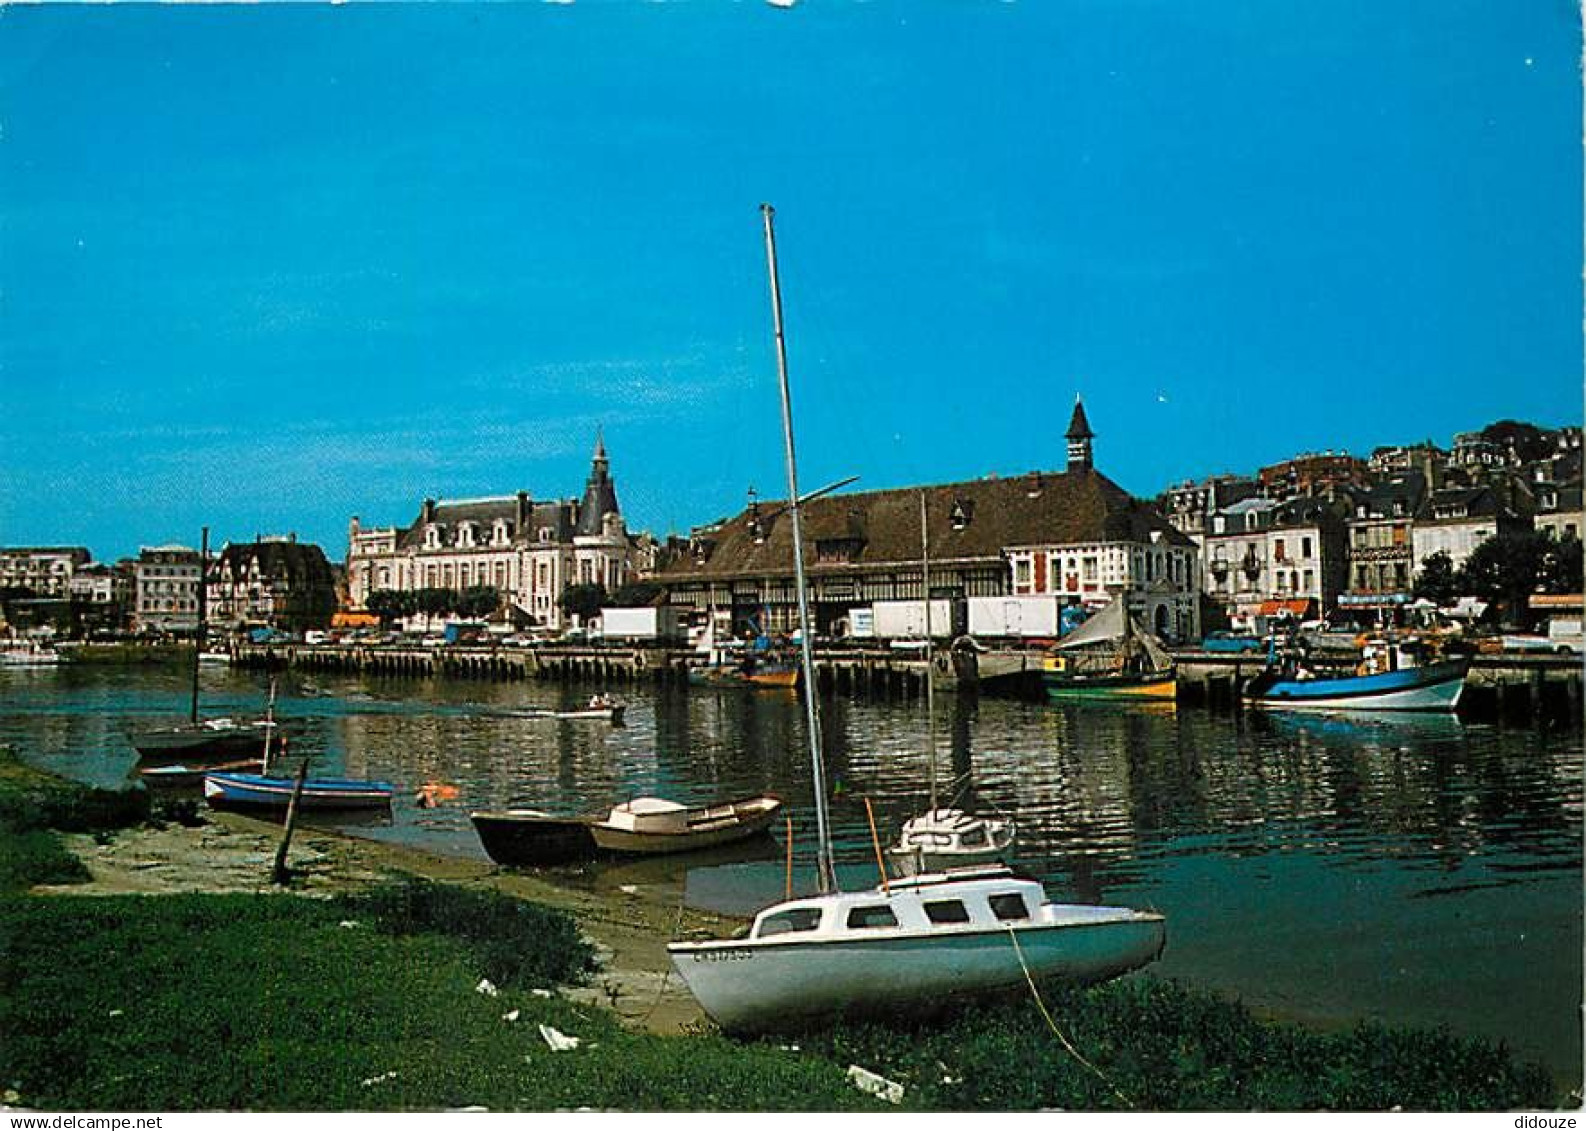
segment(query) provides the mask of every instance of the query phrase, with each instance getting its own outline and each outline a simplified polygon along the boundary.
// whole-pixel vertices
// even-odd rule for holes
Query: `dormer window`
[[[497,520],[494,525],[493,530],[492,539],[495,545],[504,545],[510,540],[510,528],[508,523],[504,520]]]
[[[955,501],[949,513],[950,525],[954,531],[962,531],[968,526],[972,518],[974,503],[960,499]]]
[[[438,527],[434,525],[426,526],[425,535],[425,547],[431,549],[438,548],[441,544],[441,533]]]
[[[863,539],[853,538],[833,538],[831,539],[819,539],[816,543],[816,560],[820,563],[845,563],[855,561],[863,550],[865,543]]]

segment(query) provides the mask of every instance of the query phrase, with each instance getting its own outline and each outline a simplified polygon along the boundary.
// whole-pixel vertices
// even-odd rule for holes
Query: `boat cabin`
[[[1006,822],[995,822],[952,808],[938,808],[906,821],[900,831],[898,844],[892,848],[893,852],[909,852],[922,851],[928,854],[952,855],[993,851],[1000,847],[995,841],[995,834],[1006,827]]]
[[[892,881],[887,889],[829,893],[775,905],[757,915],[748,937],[753,941],[788,936],[788,940],[832,941],[842,937],[869,936],[880,933],[906,933],[1001,929],[1048,920],[1046,893],[1039,882],[1018,876],[1004,865],[984,868],[964,869]],[[1123,909],[1104,907],[1084,908],[1064,907],[1063,912],[1094,911],[1103,919],[1135,914]]]

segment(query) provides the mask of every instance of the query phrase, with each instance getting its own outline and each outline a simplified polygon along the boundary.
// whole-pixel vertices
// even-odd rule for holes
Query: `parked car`
[[[1529,653],[1549,653],[1563,655],[1576,655],[1581,651],[1574,642],[1533,634],[1504,634],[1499,636],[1482,639],[1478,646],[1478,651],[1488,654],[1506,652]]]
[[[1251,653],[1264,651],[1267,645],[1260,637],[1223,630],[1211,633],[1202,640],[1201,646],[1204,651],[1227,653]]]

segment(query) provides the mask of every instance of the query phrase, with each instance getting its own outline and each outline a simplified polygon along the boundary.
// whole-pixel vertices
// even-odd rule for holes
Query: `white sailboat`
[[[990,863],[1003,858],[1010,851],[1016,835],[1014,823],[1006,818],[981,816],[951,805],[939,804],[934,718],[934,640],[931,617],[929,531],[925,491],[919,494],[923,590],[925,597],[924,630],[926,645],[925,701],[928,761],[929,803],[927,811],[906,821],[887,855],[892,868],[900,875],[917,875],[944,869]]]
[[[1156,959],[1165,944],[1165,920],[1160,914],[1124,908],[1050,903],[1040,883],[1000,866],[917,876],[857,892],[838,891],[833,864],[817,708],[789,390],[771,206],[762,205],[777,348],[801,640],[800,657],[808,693],[805,697],[817,831],[817,895],[777,903],[759,912],[746,938],[668,944],[672,963],[700,1005],[726,1031],[749,1032],[775,1029],[834,1014],[888,1012],[1017,988],[1030,978],[1090,982],[1116,976]]]

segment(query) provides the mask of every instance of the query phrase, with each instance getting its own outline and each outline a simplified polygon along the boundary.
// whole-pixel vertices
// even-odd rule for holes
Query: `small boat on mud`
[[[783,806],[781,800],[769,794],[722,803],[691,808],[662,798],[640,797],[614,807],[604,820],[592,823],[589,829],[597,847],[604,853],[639,855],[680,853],[715,847],[764,833]]]
[[[711,805],[692,807],[657,797],[640,797],[613,807],[605,817],[555,815],[535,809],[514,809],[472,812],[470,818],[488,855],[499,865],[532,866],[589,860],[604,855],[641,856],[692,852],[730,844],[765,832],[781,808],[781,801],[769,795]]]
[[[204,796],[209,805],[219,807],[286,810],[297,785],[295,778],[250,773],[211,771],[204,775]],[[309,778],[304,780],[298,805],[305,810],[349,810],[390,809],[396,788],[392,783],[355,779]]]
[[[559,816],[533,809],[507,809],[470,812],[470,819],[488,856],[495,863],[508,866],[534,866],[586,861],[597,856],[597,848],[590,829],[594,819],[586,817]]]

